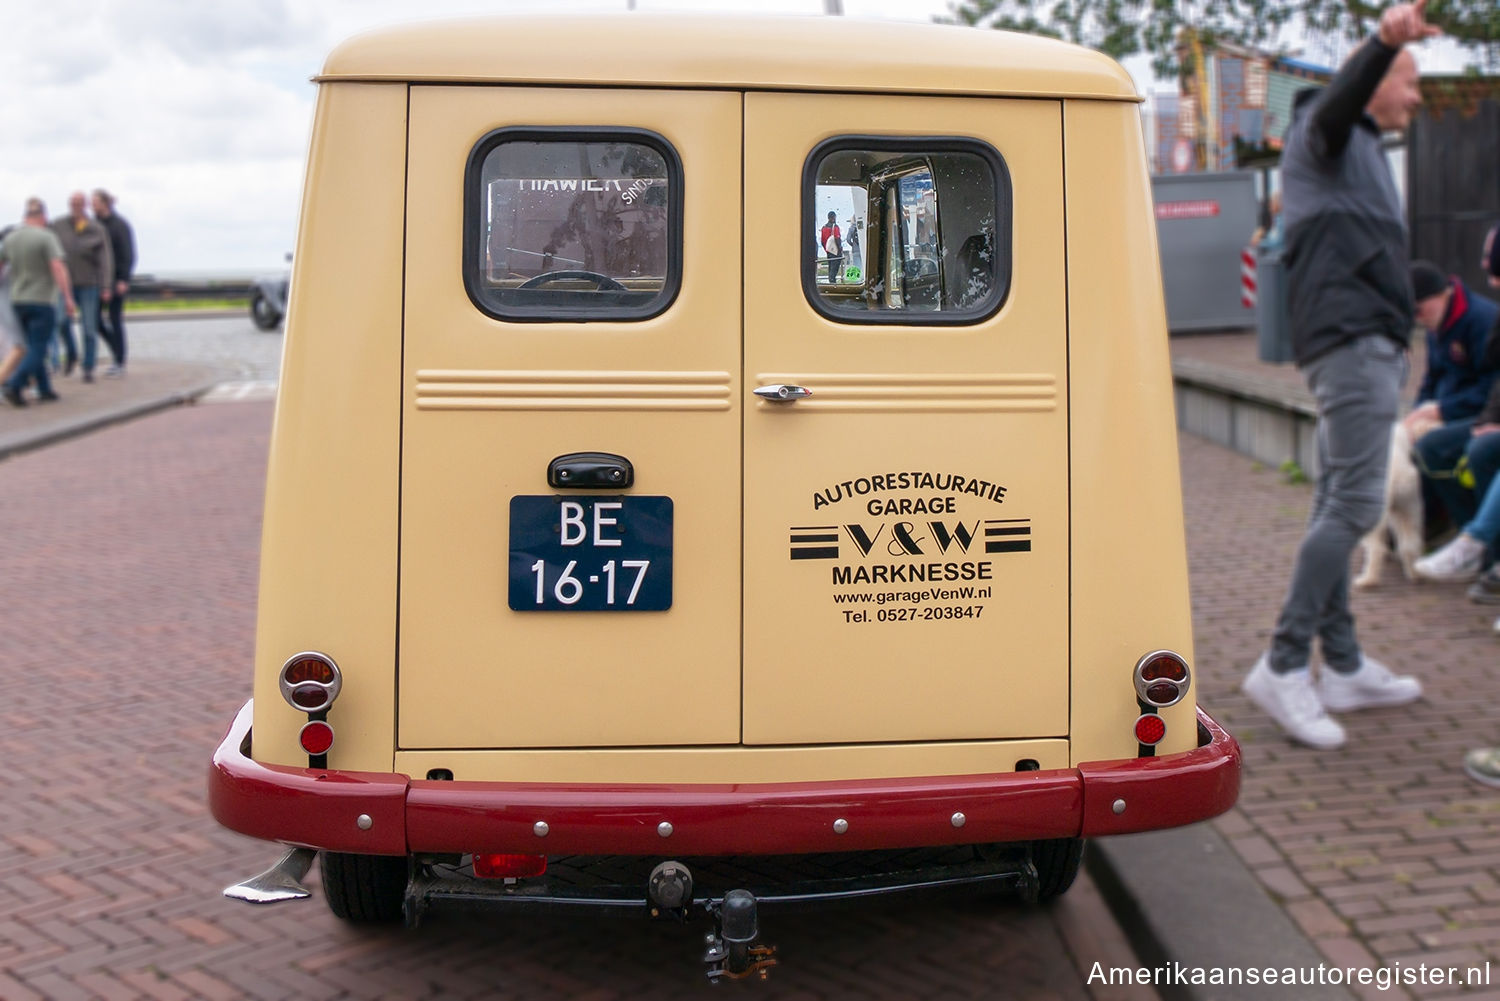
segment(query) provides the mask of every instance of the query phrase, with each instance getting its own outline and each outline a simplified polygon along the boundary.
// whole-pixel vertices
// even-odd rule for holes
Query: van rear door
[[[750,93],[745,99],[745,264],[744,741],[771,744],[1060,737],[1068,734],[1068,386],[1060,102],[1056,101]],[[778,387],[807,388],[811,397],[770,400],[752,394]],[[987,267],[988,254],[997,258],[996,287],[964,285]],[[839,226],[842,247],[827,239],[829,211]]]
[[[401,748],[569,747],[737,743],[740,736],[740,192],[741,100],[740,93],[553,88],[413,86],[410,99],[402,411],[398,736]]]

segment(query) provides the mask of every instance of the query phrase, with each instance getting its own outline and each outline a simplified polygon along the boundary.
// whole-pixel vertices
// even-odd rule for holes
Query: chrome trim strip
[[[632,371],[540,371],[423,369],[416,372],[415,405],[421,410],[519,410],[544,411],[639,410],[653,411],[727,411],[732,408],[730,372]]]

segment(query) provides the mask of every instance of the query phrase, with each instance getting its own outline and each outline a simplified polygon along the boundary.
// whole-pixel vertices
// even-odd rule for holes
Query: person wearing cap
[[[33,197],[26,201],[22,225],[11,231],[0,245],[0,260],[6,263],[11,274],[11,299],[26,340],[26,354],[20,366],[0,387],[0,395],[13,406],[27,406],[21,393],[29,382],[35,381],[39,401],[48,402],[59,398],[52,390],[46,364],[46,350],[57,322],[54,304],[60,293],[66,313],[71,317],[77,310],[64,260],[64,251],[55,234],[48,228],[46,208],[41,199]]]
[[[1390,440],[1399,411],[1413,317],[1404,211],[1382,145],[1383,132],[1405,130],[1422,101],[1415,58],[1404,46],[1442,33],[1424,20],[1427,0],[1392,5],[1381,13],[1377,31],[1352,53],[1326,88],[1299,93],[1282,152],[1282,187],[1289,316],[1295,360],[1316,400],[1318,480],[1310,519],[1294,563],[1291,581],[1268,648],[1260,655],[1243,682],[1243,690],[1291,739],[1316,748],[1338,748],[1347,741],[1344,727],[1328,713],[1408,704],[1422,696],[1420,680],[1396,674],[1361,650],[1349,605],[1350,558],[1354,549],[1382,518]],[[1323,665],[1315,682],[1310,669],[1313,638],[1320,641]]]
[[[1431,262],[1418,260],[1410,266],[1417,323],[1426,330],[1427,370],[1418,392],[1416,405],[1403,421],[1415,442],[1416,459],[1424,477],[1425,493],[1441,505],[1455,525],[1462,525],[1474,515],[1477,497],[1459,481],[1458,468],[1468,446],[1476,417],[1484,407],[1496,375],[1495,360],[1487,356],[1487,342],[1500,314],[1500,305],[1470,290],[1459,278],[1448,275]],[[1418,438],[1415,432],[1438,422],[1442,424]],[[1471,579],[1481,568],[1477,564],[1468,575]]]

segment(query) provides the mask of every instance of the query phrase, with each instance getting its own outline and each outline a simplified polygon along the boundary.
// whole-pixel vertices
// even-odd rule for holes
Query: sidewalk
[[[156,410],[191,401],[233,375],[214,365],[144,359],[131,361],[127,377],[107,380],[96,371],[96,382],[84,384],[77,369],[70,377],[53,379],[54,390],[61,398],[56,402],[16,408],[0,401],[0,459]],[[34,402],[34,392],[28,391],[25,398]]]
[[[1175,336],[1170,341],[1174,373],[1215,373],[1228,380],[1253,383],[1269,394],[1281,395],[1290,400],[1313,406],[1313,400],[1299,371],[1292,363],[1270,364],[1259,361],[1256,330],[1236,332]],[[1414,397],[1425,370],[1425,339],[1414,336],[1411,354],[1411,369],[1406,386],[1408,398]]]
[[[1363,643],[1371,655],[1424,680],[1427,697],[1415,706],[1345,715],[1351,741],[1339,751],[1319,752],[1291,745],[1237,687],[1270,636],[1311,500],[1311,485],[1288,485],[1276,470],[1186,434],[1180,444],[1193,601],[1199,701],[1240,740],[1244,753],[1243,789],[1236,809],[1206,826],[1099,843],[1094,868],[1119,911],[1122,893],[1147,930],[1137,943],[1146,959],[1172,959],[1186,964],[1299,965],[1281,951],[1300,945],[1275,932],[1288,921],[1313,943],[1320,960],[1339,967],[1439,966],[1484,969],[1489,982],[1464,994],[1458,986],[1425,985],[1382,991],[1373,986],[1355,990],[1362,997],[1500,999],[1500,792],[1472,783],[1460,770],[1465,749],[1499,741],[1500,638],[1490,628],[1497,610],[1467,603],[1461,586],[1408,583],[1391,561],[1381,584],[1352,599]],[[1189,353],[1243,371],[1254,371],[1229,340],[1189,346]],[[1188,991],[1171,997],[1273,997],[1264,985],[1256,991]],[[1254,876],[1233,899],[1216,899],[1216,887],[1235,886],[1235,871]],[[1260,373],[1266,379],[1284,378],[1289,369]],[[1283,996],[1313,997],[1300,987]]]

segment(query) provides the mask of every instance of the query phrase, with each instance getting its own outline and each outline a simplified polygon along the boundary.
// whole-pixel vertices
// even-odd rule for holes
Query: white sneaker
[[[1283,674],[1276,674],[1269,668],[1268,655],[1263,653],[1242,683],[1242,690],[1294,740],[1319,749],[1334,749],[1342,746],[1346,739],[1344,728],[1326,713],[1312,682],[1310,672],[1306,667]]]
[[[1331,712],[1346,712],[1369,708],[1405,705],[1421,697],[1423,690],[1421,682],[1414,677],[1394,675],[1384,664],[1367,657],[1362,657],[1360,668],[1351,673],[1336,672],[1325,664],[1321,670],[1317,684],[1317,693],[1324,707]]]
[[[1463,582],[1472,580],[1477,577],[1482,568],[1487,546],[1483,542],[1462,532],[1448,543],[1431,553],[1417,560],[1413,565],[1414,572],[1421,578],[1438,582]]]

